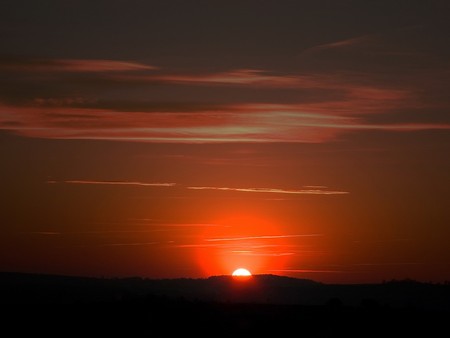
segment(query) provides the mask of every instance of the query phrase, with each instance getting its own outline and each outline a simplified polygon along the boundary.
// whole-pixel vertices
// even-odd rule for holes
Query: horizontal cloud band
[[[207,190],[230,191],[257,193],[295,194],[302,195],[339,195],[348,194],[349,192],[345,191],[325,190],[328,188],[324,186],[309,186],[309,189],[290,190],[275,188],[241,188],[219,187],[188,186],[186,189],[195,190]],[[154,183],[130,181],[111,181],[89,180],[64,180],[62,181],[50,180],[45,183],[52,184],[62,183],[69,184],[101,185],[137,186],[152,187],[173,187],[177,185],[176,183]],[[310,187],[316,187],[313,189]]]

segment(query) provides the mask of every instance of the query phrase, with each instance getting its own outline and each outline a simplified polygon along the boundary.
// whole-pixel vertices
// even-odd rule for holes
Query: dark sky
[[[373,282],[396,278],[441,281],[450,279],[450,197],[450,42],[450,4],[444,1],[21,1],[3,0],[0,5],[0,224],[0,270],[99,276],[196,277],[230,273],[241,266],[255,273],[270,273],[333,282]]]

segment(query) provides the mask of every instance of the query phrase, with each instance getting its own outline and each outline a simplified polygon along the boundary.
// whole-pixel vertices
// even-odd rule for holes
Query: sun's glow
[[[252,275],[249,270],[248,270],[244,268],[237,268],[232,274],[232,276],[239,277],[246,276],[250,276]]]

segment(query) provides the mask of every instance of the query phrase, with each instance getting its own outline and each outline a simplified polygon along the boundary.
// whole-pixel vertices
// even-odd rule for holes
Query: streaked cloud
[[[240,251],[235,251],[235,253],[239,253],[243,255],[244,256],[257,256],[270,257],[274,257],[291,256],[296,254],[292,252],[266,252],[268,253],[260,252],[247,252],[243,251],[239,252]]]
[[[350,192],[344,191],[329,190],[317,189],[319,188],[312,189],[308,189],[290,190],[274,188],[238,188],[224,187],[192,186],[186,188],[193,190],[208,190],[231,191],[245,192],[256,193],[268,193],[287,194],[310,195],[338,195],[347,194]]]
[[[46,88],[47,96],[39,91],[24,92],[18,99],[13,92],[0,95],[0,130],[6,130],[27,137],[58,139],[78,139],[165,143],[224,143],[228,142],[267,143],[281,142],[304,143],[322,143],[336,140],[346,133],[371,131],[408,132],[436,130],[450,130],[449,121],[433,118],[411,119],[404,114],[402,119],[389,117],[392,112],[420,108],[425,110],[428,106],[419,100],[416,85],[398,86],[381,81],[372,74],[344,72],[340,73],[282,74],[267,70],[255,69],[241,69],[218,72],[185,74],[173,74],[164,70],[148,74],[157,67],[131,61],[118,60],[74,59],[24,59],[20,60],[0,60],[0,69],[12,72],[14,83],[4,82],[5,88],[13,87],[36,88],[38,84]],[[131,85],[145,86],[161,82],[166,87],[184,85],[189,86],[206,85],[200,91],[223,85],[227,86],[268,87],[264,90],[298,89],[307,94],[297,103],[260,103],[248,101],[233,102],[229,99],[206,103],[201,99],[197,102],[148,102],[140,105],[125,89],[122,97],[116,99],[117,88],[127,88]],[[320,46],[316,48],[339,48],[360,43],[370,38],[363,36]],[[90,85],[103,99],[94,98],[83,89]],[[74,75],[66,73],[90,73],[73,79]],[[220,93],[226,93],[227,89],[214,88]],[[26,76],[34,72],[40,72],[38,76]],[[73,95],[73,91],[83,93],[79,95]],[[372,116],[383,116],[382,120]]]
[[[107,246],[113,247],[132,246],[145,246],[159,244],[161,243],[157,242],[132,242],[130,243],[114,243],[104,244],[100,245],[102,246],[109,247]]]
[[[310,83],[308,78],[304,78],[299,76],[281,75],[275,75],[263,70],[253,69],[238,69],[219,73],[202,74],[180,75],[160,75],[141,77],[127,77],[130,79],[134,78],[135,79],[157,81],[172,83],[206,85],[249,85],[256,86],[286,88],[303,86],[307,83]]]
[[[359,36],[341,40],[331,42],[323,44],[317,45],[306,50],[302,53],[309,53],[317,51],[323,51],[331,49],[337,49],[342,48],[359,45],[366,42],[370,41],[374,37],[371,35],[361,35],[363,36]]]
[[[389,263],[363,263],[351,264],[354,266],[396,266],[413,265],[422,265],[425,263],[413,262],[391,262]]]
[[[158,223],[156,224],[152,224],[152,226],[172,227],[228,227],[223,225],[218,224],[206,223],[162,223]]]
[[[270,270],[268,271],[275,272],[294,273],[345,273],[348,271],[338,270],[324,270],[306,269],[278,269],[274,270]]]
[[[374,124],[365,122],[361,117],[347,116],[349,107],[343,106],[337,115],[325,113],[330,107],[312,107],[288,104],[281,105],[265,104],[223,105],[221,109],[210,111],[182,112],[175,111],[165,112],[135,112],[85,108],[62,107],[18,106],[4,105],[0,104],[0,129],[11,131],[23,136],[40,138],[61,139],[79,139],[166,143],[224,143],[235,142],[257,143],[280,142],[321,143],[331,141],[348,132],[374,130],[396,132],[406,132],[426,130],[450,130],[450,123],[416,123]]]
[[[128,181],[108,181],[86,180],[70,180],[58,181],[50,180],[45,183],[52,184],[64,183],[67,184],[77,184],[100,185],[125,185],[138,186],[161,187],[171,187],[176,185],[176,183],[150,183],[146,182]]]
[[[307,237],[313,237],[324,236],[321,234],[294,234],[292,235],[273,235],[253,236],[235,237],[213,238],[205,239],[205,241],[210,242],[232,241],[250,240],[267,239],[279,239],[286,238]]]
[[[0,69],[8,71],[25,72],[78,72],[82,73],[99,72],[110,72],[137,71],[158,69],[157,67],[131,61],[103,59],[19,59],[0,63]]]
[[[202,243],[198,244],[177,244],[173,245],[173,247],[178,248],[229,248],[233,246],[231,246],[227,244],[221,244],[213,243],[215,244],[209,243]]]
[[[194,190],[207,190],[230,191],[257,193],[293,194],[302,195],[339,195],[350,194],[346,191],[328,190],[324,190],[325,187],[317,186],[314,188],[294,190],[281,189],[277,188],[240,188],[222,187],[200,186],[189,186],[185,189]],[[166,183],[154,182],[156,183],[133,181],[113,181],[91,180],[64,180],[60,181],[52,180],[47,180],[46,184],[73,184],[96,185],[107,185],[130,186],[157,187],[173,187],[177,185],[176,183]],[[152,225],[187,227],[197,226],[219,226],[216,224],[188,224],[152,223]]]
[[[51,231],[36,231],[34,232],[23,232],[22,234],[42,235],[47,236],[57,236],[62,234],[61,232]]]

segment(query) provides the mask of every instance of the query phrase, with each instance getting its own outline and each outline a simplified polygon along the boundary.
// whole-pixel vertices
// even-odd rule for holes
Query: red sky
[[[241,266],[255,273],[278,274],[333,283],[378,282],[384,280],[409,278],[427,281],[450,280],[450,217],[448,213],[450,185],[450,103],[447,91],[450,87],[449,6],[446,1],[366,2],[277,1],[269,4],[258,1],[241,1],[238,6],[225,2],[145,1],[86,1],[68,2],[46,1],[4,1],[0,7],[0,155],[2,159],[0,170],[0,270],[96,276],[199,277],[229,273]]]

